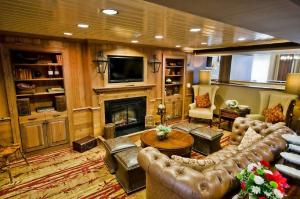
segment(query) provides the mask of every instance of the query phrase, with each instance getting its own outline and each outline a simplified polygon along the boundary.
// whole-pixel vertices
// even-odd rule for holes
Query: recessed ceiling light
[[[76,27],[83,28],[89,28],[89,25],[88,24],[80,23],[76,25],[78,26]]]
[[[155,35],[155,38],[158,39],[163,39],[163,36],[161,35]]]
[[[179,48],[181,47],[181,45],[177,45],[174,47]]]
[[[103,13],[107,15],[114,15],[118,14],[118,11],[114,9],[103,9],[102,12]]]
[[[236,40],[241,41],[245,41],[247,39],[243,37],[241,37]]]
[[[207,43],[205,42],[201,42],[201,45],[207,45]]]
[[[136,40],[131,40],[131,43],[138,43],[140,41]]]
[[[71,36],[74,34],[69,32],[64,32],[64,35]]]
[[[190,32],[198,32],[202,30],[199,28],[192,28],[191,27]]]

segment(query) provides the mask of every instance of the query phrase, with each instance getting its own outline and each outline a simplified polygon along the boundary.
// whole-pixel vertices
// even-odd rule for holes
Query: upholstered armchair
[[[246,115],[246,117],[254,120],[258,120],[265,121],[265,118],[263,114],[263,111],[268,108],[271,108],[279,104],[281,104],[283,109],[283,113],[285,117],[285,120],[286,126],[290,126],[293,114],[293,109],[295,105],[295,100],[297,99],[297,95],[294,95],[281,92],[269,91],[261,91],[259,92],[260,98],[260,103],[259,112],[255,114],[250,114]]]
[[[189,113],[189,123],[191,120],[191,118],[195,118],[207,120],[209,121],[210,125],[212,124],[213,114],[213,112],[216,108],[215,104],[214,106],[215,94],[219,87],[215,85],[195,85],[193,86],[194,96],[194,103],[190,104],[189,107],[190,108]],[[199,95],[203,95],[207,93],[209,93],[209,97],[211,104],[211,106],[207,108],[199,108],[196,106],[195,97]]]

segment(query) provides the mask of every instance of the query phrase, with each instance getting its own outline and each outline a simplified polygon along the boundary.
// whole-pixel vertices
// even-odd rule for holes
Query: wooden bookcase
[[[61,144],[65,144],[69,142],[69,138],[67,118],[67,110],[59,111],[55,110],[55,96],[65,96],[64,84],[63,63],[62,53],[58,52],[41,52],[33,51],[11,50],[10,52],[11,62],[17,102],[21,99],[25,99],[30,102],[30,113],[25,115],[19,112],[20,135],[23,149],[26,152],[33,151]],[[50,68],[52,72],[48,73]]]
[[[174,56],[168,56],[164,57],[164,64],[163,79],[164,97],[164,101],[166,108],[166,116],[170,119],[179,119],[183,118],[183,111],[184,113],[183,107],[184,109],[183,104],[185,89],[184,84],[185,86],[185,59],[184,57]]]

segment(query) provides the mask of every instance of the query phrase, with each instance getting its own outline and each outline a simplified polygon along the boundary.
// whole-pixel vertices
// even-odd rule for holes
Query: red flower
[[[261,160],[260,163],[265,167],[269,168],[270,166],[269,162],[265,161],[266,160]]]
[[[268,181],[273,181],[273,179],[274,179],[272,174],[266,173],[265,172],[265,176]]]
[[[257,199],[266,199],[266,197],[262,196],[261,196]]]
[[[246,189],[246,184],[243,180],[243,182],[241,182],[241,189],[244,190]]]

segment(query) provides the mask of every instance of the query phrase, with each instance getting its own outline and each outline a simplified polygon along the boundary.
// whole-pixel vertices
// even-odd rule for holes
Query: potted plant
[[[282,199],[285,195],[285,191],[289,186],[286,179],[276,170],[272,171],[268,162],[264,161],[261,161],[257,163],[251,163],[236,176],[239,181],[240,181],[241,185],[241,190],[238,195],[238,198],[261,199]]]
[[[164,125],[160,125],[156,127],[156,130],[157,136],[159,140],[163,140],[167,138],[168,133],[172,132],[171,131],[171,128]]]

